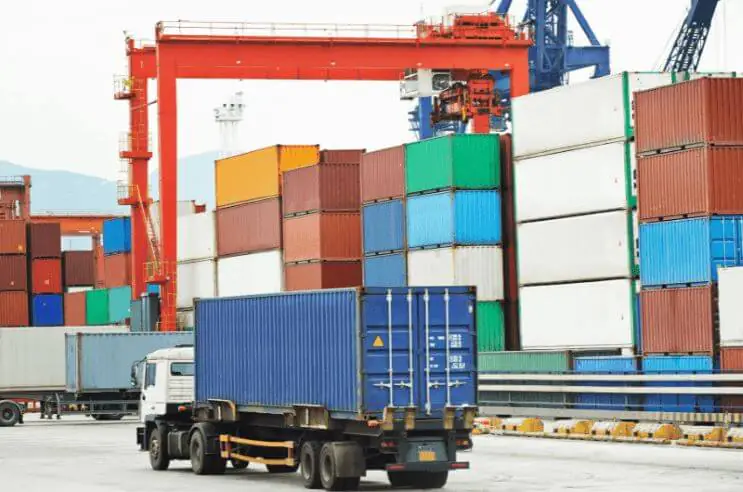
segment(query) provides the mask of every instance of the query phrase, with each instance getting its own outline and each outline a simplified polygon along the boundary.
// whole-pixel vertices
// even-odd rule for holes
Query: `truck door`
[[[166,413],[167,381],[167,361],[147,361],[144,367],[141,402],[141,416],[143,422],[148,415],[163,415]]]

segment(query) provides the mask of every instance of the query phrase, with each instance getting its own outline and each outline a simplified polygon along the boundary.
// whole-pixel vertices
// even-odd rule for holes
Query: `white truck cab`
[[[186,405],[190,406],[194,397],[194,348],[190,346],[161,349],[150,353],[142,362],[140,372],[141,376],[137,378],[141,389],[140,413],[142,422],[147,422],[159,417],[177,412],[178,408]]]

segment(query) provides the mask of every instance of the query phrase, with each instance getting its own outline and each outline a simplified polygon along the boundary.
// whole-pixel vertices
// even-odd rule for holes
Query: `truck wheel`
[[[411,472],[412,487],[420,489],[441,489],[446,485],[448,478],[448,471],[444,471],[442,472]]]
[[[411,477],[409,472],[388,472],[388,479],[392,488],[397,488],[412,487],[412,482]]]
[[[233,469],[242,470],[248,468],[249,464],[249,462],[239,460],[235,459],[230,459],[230,463]]]
[[[338,491],[357,490],[360,483],[360,477],[344,477],[342,478],[337,476],[337,468],[336,457],[332,443],[325,443],[321,450],[319,463],[321,484],[325,490],[334,491]]]
[[[274,465],[266,465],[268,473],[273,474],[285,474],[296,473],[298,466]]]
[[[307,441],[302,446],[300,454],[301,473],[305,488],[310,489],[321,489],[321,485],[319,465],[321,447],[321,443],[314,441]]]
[[[224,473],[226,468],[226,460],[222,459],[220,455],[206,455],[206,442],[202,433],[198,430],[192,434],[189,449],[192,468],[193,472],[198,475],[212,475]]]
[[[4,402],[0,403],[0,427],[11,427],[15,425],[20,422],[21,418],[21,413],[20,408],[15,402],[9,401]]]
[[[149,457],[152,470],[162,471],[167,470],[169,466],[170,460],[168,456],[167,445],[167,435],[161,432],[160,428],[154,428],[150,436],[149,445]]]

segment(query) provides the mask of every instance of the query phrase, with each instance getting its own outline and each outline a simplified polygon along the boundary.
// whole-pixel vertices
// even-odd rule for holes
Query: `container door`
[[[445,407],[458,407],[476,404],[476,339],[474,331],[475,299],[474,294],[461,294],[451,295],[448,289],[425,289],[417,295],[420,321],[418,339],[421,348],[419,357],[421,369],[417,373],[415,384],[418,388],[419,412],[426,416],[439,417]]]

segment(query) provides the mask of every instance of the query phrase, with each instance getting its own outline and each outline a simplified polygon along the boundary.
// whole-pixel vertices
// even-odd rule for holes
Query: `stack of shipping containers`
[[[26,221],[19,219],[5,219],[0,221],[0,327],[29,326],[29,316],[28,303],[29,299],[27,277],[27,252]]]
[[[285,171],[282,175],[282,195],[285,290],[289,291],[358,286],[362,285],[359,165],[363,150],[323,150],[318,163]]]
[[[28,228],[28,239],[29,263],[31,286],[31,300],[30,304],[31,324],[35,326],[60,326],[64,324],[61,246],[61,229],[59,224],[43,223],[29,223]]]
[[[743,79],[706,78],[640,93],[636,99],[640,219],[642,342],[644,354],[643,367],[646,372],[713,372],[720,338],[717,313],[717,290],[718,268],[743,265],[743,196],[740,191],[743,178],[743,125],[740,114],[743,107]],[[713,411],[716,402],[710,397],[678,396],[648,397],[647,408],[681,411]],[[743,370],[733,350],[722,349],[722,370]],[[727,338],[726,345],[735,341]]]
[[[96,264],[93,250],[71,250],[62,252],[64,296],[64,321],[66,326],[86,326],[86,303],[87,291],[94,288],[96,281]]]
[[[182,320],[181,328],[190,328],[194,327],[193,318],[194,299],[215,297],[217,293],[217,280],[215,212],[211,211],[203,211],[199,213],[182,214],[177,217],[178,232],[177,245],[178,262],[177,271],[177,319]],[[143,313],[150,313],[148,306],[137,303],[137,310],[144,309]],[[150,301],[139,301],[146,304]]]
[[[131,223],[129,217],[108,220],[104,222],[103,233],[104,267],[104,282],[105,288],[86,291],[86,325],[105,325],[125,323],[130,317],[131,301]]]

